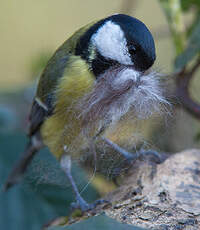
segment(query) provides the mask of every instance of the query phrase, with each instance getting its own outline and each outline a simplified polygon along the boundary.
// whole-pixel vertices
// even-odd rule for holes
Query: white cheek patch
[[[118,61],[120,63],[126,65],[132,65],[133,63],[130,56],[127,48],[127,44],[126,39],[122,30],[119,25],[115,24],[111,21],[107,21],[92,37],[91,40],[93,44],[97,49],[100,53],[100,54],[106,58]]]

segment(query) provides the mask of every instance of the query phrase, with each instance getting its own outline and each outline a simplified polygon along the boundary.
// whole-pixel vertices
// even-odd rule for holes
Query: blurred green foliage
[[[70,204],[74,201],[74,197],[68,182],[56,159],[46,150],[41,151],[34,159],[28,171],[24,177],[23,183],[17,185],[6,193],[2,191],[3,184],[14,163],[19,159],[20,154],[23,150],[26,141],[24,135],[17,133],[16,134],[4,135],[0,134],[0,144],[1,148],[0,153],[0,205],[0,229],[15,230],[13,229],[28,230],[38,230],[51,219],[68,214],[70,210]],[[84,187],[88,180],[84,172],[77,166],[75,164],[72,170],[75,180],[78,179],[80,188]],[[90,202],[92,202],[98,198],[98,193],[90,184],[87,189],[87,193],[83,193],[84,198]]]
[[[3,132],[8,132],[9,130],[13,130],[13,129],[16,125],[17,121],[16,120],[15,114],[12,108],[9,107],[5,105],[1,105],[0,108],[0,132],[5,133]]]
[[[89,219],[82,221],[79,223],[72,224],[71,226],[61,227],[63,226],[57,227],[49,227],[48,230],[90,230],[88,229],[95,230],[114,230],[112,229],[119,230],[144,230],[146,229],[130,225],[120,223],[115,220],[112,219],[103,214],[100,215],[92,217]]]
[[[200,51],[200,20],[199,20],[197,25],[194,28],[191,34],[188,39],[188,41],[185,50],[176,58],[175,63],[175,71],[180,71],[198,55],[199,55]]]
[[[192,22],[189,27],[188,25],[187,31],[187,34],[190,34],[194,28],[199,22],[200,18],[200,1],[198,0],[189,0],[191,1],[185,0],[181,0],[181,6],[184,13],[186,13],[191,10],[192,10],[193,14],[193,18]]]
[[[199,118],[198,110],[200,105],[193,97],[194,95],[194,91],[191,83],[191,79],[193,80],[194,75],[199,74],[200,61],[199,56],[200,58],[200,0],[159,0],[164,11],[166,16],[171,33],[173,44],[176,50],[174,61],[174,71],[171,75],[174,77],[175,89],[175,96],[178,91],[177,100],[185,110],[189,111],[190,115],[192,114],[194,117]],[[198,133],[193,134],[193,140],[198,142],[199,138],[199,131],[197,130]],[[185,16],[187,16],[190,15],[189,23],[185,20]],[[199,87],[199,79],[198,81],[195,87]],[[198,94],[197,101],[199,98],[199,94]],[[185,127],[182,124],[181,127]]]
[[[194,7],[199,10],[200,10],[200,1],[198,0],[181,0],[181,4],[182,8],[183,11],[187,11],[191,9],[193,7]]]
[[[173,40],[176,51],[176,58],[174,63],[175,71],[180,71],[196,57],[200,52],[200,0],[159,0],[164,11],[167,19]],[[189,25],[186,25],[183,16],[192,10],[192,19]]]

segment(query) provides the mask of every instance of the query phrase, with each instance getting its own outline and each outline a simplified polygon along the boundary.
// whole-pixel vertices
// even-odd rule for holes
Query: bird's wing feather
[[[40,78],[35,98],[34,98],[31,110],[29,117],[29,136],[33,135],[39,130],[41,125],[45,119],[47,117],[51,115],[53,111],[54,105],[54,101],[55,97],[54,95],[57,85],[58,80],[62,77],[64,72],[67,65],[67,62],[71,54],[69,52],[68,44],[64,43],[56,52],[49,61],[43,73]],[[64,44],[65,45],[65,49],[63,49]]]
[[[32,107],[29,118],[30,123],[29,130],[29,135],[31,136],[39,130],[41,125],[46,117],[50,116],[53,112],[54,107],[55,103],[55,91],[57,87],[59,79],[63,77],[64,72],[67,67],[70,57],[74,56],[77,43],[81,36],[94,22],[83,27],[76,32],[67,40],[59,47],[52,57],[48,62],[46,67],[41,75],[37,90],[36,95],[33,102]]]
[[[46,117],[50,116],[53,110],[53,109],[48,108],[46,105],[41,102],[39,98],[36,97],[33,102],[31,110],[29,117],[29,131],[28,135],[31,136],[35,134],[38,130],[41,125]],[[52,103],[50,100],[50,104]]]

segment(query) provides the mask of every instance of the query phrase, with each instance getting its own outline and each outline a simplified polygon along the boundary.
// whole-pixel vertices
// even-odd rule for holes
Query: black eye
[[[134,45],[130,45],[128,48],[130,54],[133,55],[136,53],[136,49]]]

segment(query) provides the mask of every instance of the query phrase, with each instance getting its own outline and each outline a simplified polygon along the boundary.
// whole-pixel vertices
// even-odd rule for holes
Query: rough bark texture
[[[67,224],[71,224],[94,215],[97,215],[103,211],[110,217],[115,219],[120,222],[149,229],[158,230],[195,230],[200,229],[200,150],[193,149],[171,155],[162,164],[157,164],[147,159],[142,161],[138,160],[133,163],[128,173],[123,178],[123,183],[120,187],[109,194],[105,199],[111,201],[112,204],[106,204],[98,206],[96,209],[86,213],[82,216],[76,217],[70,217]],[[60,223],[64,220],[60,219],[59,221],[49,224],[52,226]]]
[[[153,229],[165,230],[180,229],[200,229],[200,150],[190,150],[175,154],[170,157],[161,164],[156,165],[149,162],[136,162],[127,176],[123,185],[113,192],[108,195],[107,199],[111,200],[113,205],[105,210],[107,215],[121,222],[148,228]]]

